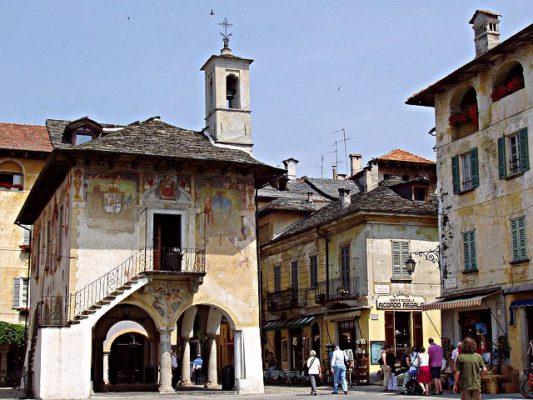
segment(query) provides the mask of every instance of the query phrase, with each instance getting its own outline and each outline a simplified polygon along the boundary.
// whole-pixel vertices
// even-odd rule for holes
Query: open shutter
[[[529,170],[529,160],[528,141],[527,128],[524,128],[519,131],[520,154],[520,165],[521,171],[524,171]]]
[[[412,315],[413,315],[413,346],[415,346],[418,348],[423,345],[423,339],[422,318],[422,312],[418,311],[414,311]]]
[[[410,276],[405,265],[405,261],[409,258],[409,242],[401,242],[400,241],[401,245],[400,268],[402,276],[402,277],[409,278]]]
[[[478,150],[477,148],[473,148],[470,152],[471,171],[472,187],[473,188],[475,188],[479,186],[479,177],[478,156]]]
[[[469,237],[468,232],[464,232],[463,235],[464,256],[464,268],[466,271],[470,270],[470,256]]]
[[[520,259],[519,244],[518,223],[518,219],[515,219],[511,220],[511,224],[512,246],[512,261],[516,261]]]
[[[458,156],[453,156],[451,160],[452,162],[452,175],[453,193],[455,194],[460,192],[460,187],[459,166],[459,161]]]
[[[506,163],[505,141],[505,137],[502,137],[498,138],[498,162],[499,178],[502,179],[506,177],[507,168]]]
[[[475,230],[473,230],[469,232],[469,236],[470,254],[470,264],[471,270],[477,270],[477,257],[476,253],[475,236]]]
[[[26,278],[20,278],[21,285],[21,289],[20,304],[21,308],[27,308],[28,306],[28,302],[27,302],[29,295],[28,297],[28,293],[29,287],[28,289],[29,280]]]
[[[523,260],[527,258],[527,253],[526,248],[527,250],[526,236],[525,221],[525,217],[521,217],[519,218],[518,219],[518,233],[519,255],[521,260]]]
[[[21,298],[21,294],[22,290],[21,285],[21,279],[19,278],[14,278],[13,281],[13,298],[12,307],[17,309],[21,307],[21,301],[20,303]]]
[[[396,241],[392,241],[393,263],[393,278],[397,278],[401,276],[401,271],[402,273],[401,266],[400,243],[400,242]]]
[[[395,337],[394,316],[394,311],[385,311],[385,343],[395,347]]]

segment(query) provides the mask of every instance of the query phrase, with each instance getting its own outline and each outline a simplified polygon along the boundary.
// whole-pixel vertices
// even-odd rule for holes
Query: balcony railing
[[[336,278],[331,279],[328,281],[323,281],[318,283],[315,287],[315,302],[318,304],[322,304],[328,301],[355,299],[360,296],[359,277],[353,277],[348,279]]]
[[[162,247],[159,249],[153,249],[153,271],[181,272],[200,273],[205,273],[205,249],[197,249],[174,247]]]
[[[295,308],[302,308],[307,306],[307,297],[308,289],[296,289],[290,288],[287,289],[267,294],[267,306],[269,311],[278,311],[290,309]]]

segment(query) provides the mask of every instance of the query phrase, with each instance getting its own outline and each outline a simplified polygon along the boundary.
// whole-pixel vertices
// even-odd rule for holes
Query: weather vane
[[[221,32],[220,34],[222,35],[224,44],[224,49],[229,49],[228,44],[229,46],[229,37],[233,35],[230,33],[228,33],[228,28],[233,26],[233,24],[229,22],[228,21],[226,17],[224,19],[219,25],[224,27],[224,33]]]

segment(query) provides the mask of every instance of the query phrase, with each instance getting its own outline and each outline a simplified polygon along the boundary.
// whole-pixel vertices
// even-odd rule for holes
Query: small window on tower
[[[231,74],[226,77],[226,93],[227,107],[229,108],[236,109],[240,108],[239,90],[238,89],[239,85],[238,78],[234,75]]]

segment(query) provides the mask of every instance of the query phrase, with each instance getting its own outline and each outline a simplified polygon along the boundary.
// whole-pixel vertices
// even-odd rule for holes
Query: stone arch
[[[145,328],[139,324],[139,328],[133,327],[127,327],[121,328],[109,336],[110,333],[114,327],[124,321],[119,321],[109,329],[108,334],[104,342],[103,351],[105,352],[109,352],[114,341],[120,336],[129,333],[134,333],[145,336],[148,340],[149,335]]]
[[[207,300],[209,301],[198,301],[191,304],[182,305],[177,311],[174,316],[171,320],[171,326],[175,326],[179,318],[190,308],[196,306],[204,306],[213,307],[220,310],[222,316],[224,316],[228,321],[232,330],[239,330],[241,329],[239,321],[235,315],[231,312],[226,309],[226,307],[216,300],[212,299]]]
[[[519,61],[514,59],[506,62],[497,69],[493,75],[492,84],[492,91],[491,95],[492,101],[496,101],[524,87],[526,83],[524,77],[524,69],[522,63]]]

